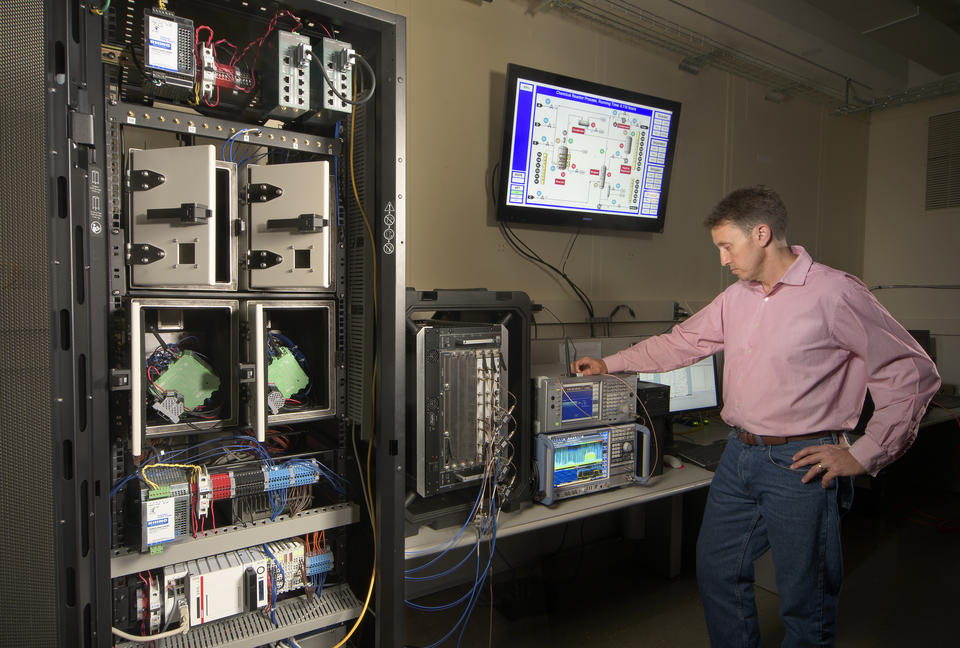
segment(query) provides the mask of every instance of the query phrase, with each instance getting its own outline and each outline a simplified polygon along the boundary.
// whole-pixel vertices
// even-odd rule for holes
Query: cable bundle
[[[462,613],[452,628],[440,639],[424,648],[436,648],[458,632],[457,646],[461,643],[466,627],[489,575],[496,544],[498,523],[504,501],[512,488],[517,474],[512,468],[514,449],[511,441],[516,425],[512,415],[513,406],[505,410],[497,405],[485,436],[484,469],[480,490],[465,523],[445,545],[425,550],[407,553],[408,558],[440,552],[421,565],[405,570],[405,579],[409,581],[428,581],[437,580],[455,572],[467,563],[471,556],[475,555],[473,586],[462,596],[448,603],[434,606],[421,605],[410,601],[404,601],[406,605],[413,609],[424,612],[439,612],[465,605]],[[471,547],[457,563],[446,569],[433,573],[428,571],[458,546],[467,529],[472,527],[476,534],[476,538]],[[488,556],[485,562],[481,559],[481,545],[486,539],[490,542]],[[496,363],[483,364],[482,372],[492,372]]]

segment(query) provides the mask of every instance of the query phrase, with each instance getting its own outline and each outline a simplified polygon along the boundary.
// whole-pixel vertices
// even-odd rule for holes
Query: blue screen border
[[[496,221],[508,223],[521,223],[561,228],[565,227],[663,232],[673,157],[675,152],[681,104],[670,100],[513,64],[508,64],[504,115],[496,199]],[[525,155],[524,151],[513,152],[514,125],[516,120],[518,83],[521,79],[568,89],[574,92],[592,94],[618,101],[665,110],[672,113],[669,129],[660,203],[656,218],[606,213],[586,213],[578,210],[537,208],[515,205],[508,203],[510,176],[509,170],[512,166],[511,153]]]

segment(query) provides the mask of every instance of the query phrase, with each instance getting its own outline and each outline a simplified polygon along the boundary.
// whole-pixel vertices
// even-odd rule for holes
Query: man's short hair
[[[728,222],[740,228],[746,233],[750,233],[756,225],[767,224],[771,229],[774,240],[786,240],[787,212],[782,199],[773,189],[763,185],[758,185],[734,190],[719,202],[705,220],[704,224],[709,230]]]

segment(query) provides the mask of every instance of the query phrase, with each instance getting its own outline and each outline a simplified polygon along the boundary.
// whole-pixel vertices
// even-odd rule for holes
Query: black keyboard
[[[679,456],[683,459],[696,465],[712,471],[718,466],[721,457],[727,443],[726,439],[719,440],[707,445],[695,444],[690,442],[677,439],[671,453]]]

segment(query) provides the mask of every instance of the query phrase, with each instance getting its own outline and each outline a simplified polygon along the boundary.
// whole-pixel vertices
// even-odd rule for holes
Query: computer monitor
[[[639,380],[669,385],[670,391],[669,412],[672,414],[717,408],[720,404],[715,356],[710,356],[692,365],[664,373],[638,373]]]
[[[512,64],[507,68],[507,88],[496,218],[500,221],[556,226],[622,229],[662,232],[680,109],[678,102]]]

